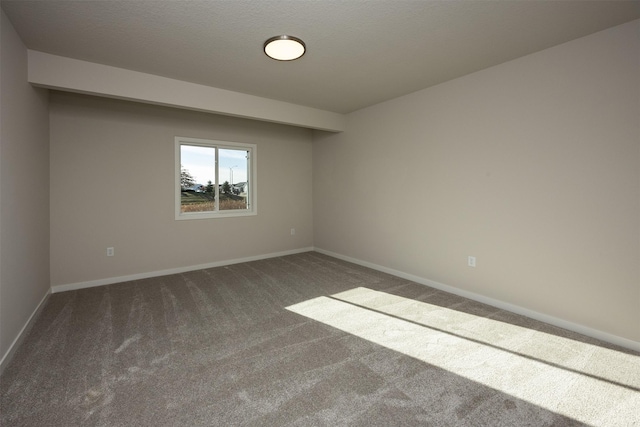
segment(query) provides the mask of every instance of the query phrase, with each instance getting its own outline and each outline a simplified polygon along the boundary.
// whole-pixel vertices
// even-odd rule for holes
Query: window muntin
[[[176,219],[198,219],[234,216],[256,215],[256,187],[255,182],[256,148],[254,144],[176,137]]]

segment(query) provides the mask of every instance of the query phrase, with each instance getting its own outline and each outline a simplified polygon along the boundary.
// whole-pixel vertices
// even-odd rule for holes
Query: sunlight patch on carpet
[[[288,310],[420,360],[554,412],[593,426],[619,426],[640,425],[640,360],[633,355],[487,318],[366,288],[360,287],[327,297],[319,297],[287,307]]]

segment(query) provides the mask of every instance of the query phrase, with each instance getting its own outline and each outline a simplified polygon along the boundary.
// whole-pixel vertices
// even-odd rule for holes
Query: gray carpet
[[[640,355],[570,332],[372,270],[311,252],[301,254],[52,295],[0,379],[1,426],[481,426],[640,426]]]

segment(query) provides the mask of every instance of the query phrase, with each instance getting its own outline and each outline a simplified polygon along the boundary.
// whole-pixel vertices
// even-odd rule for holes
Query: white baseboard
[[[90,281],[53,286],[50,291],[54,293],[100,286],[117,283],[180,273],[252,261],[313,251],[409,280],[424,285],[502,309],[591,337],[640,352],[640,342],[621,337],[555,317],[469,291],[464,290],[407,273],[319,248],[307,247],[298,249],[280,252],[214,262],[210,263],[177,268],[117,277],[108,278]]]
[[[640,351],[640,342],[621,337],[548,315],[541,313],[519,306],[491,298],[475,293],[457,288],[400,271],[322,249],[316,247],[315,251],[329,256],[389,274],[440,290],[466,298],[498,308],[531,318],[540,321],[565,329],[636,351]]]
[[[313,251],[314,247],[307,247],[298,249],[266,254],[214,262],[203,264],[156,271],[136,274],[124,276],[114,277],[82,282],[52,286],[51,292],[55,293],[88,288],[118,283],[149,278],[169,275],[204,269],[217,267],[283,256],[306,252]]]
[[[15,352],[21,343],[24,339],[33,322],[44,305],[45,302],[51,293],[50,288],[46,293],[30,316],[27,320],[25,324],[7,350],[0,361],[0,373],[1,375],[6,366],[12,358]]]

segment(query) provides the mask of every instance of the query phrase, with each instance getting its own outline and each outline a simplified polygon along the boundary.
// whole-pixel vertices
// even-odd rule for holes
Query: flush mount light
[[[284,35],[273,37],[265,41],[264,46],[264,51],[266,55],[276,60],[283,61],[289,61],[297,59],[304,55],[306,48],[305,44],[302,40],[292,36]]]

